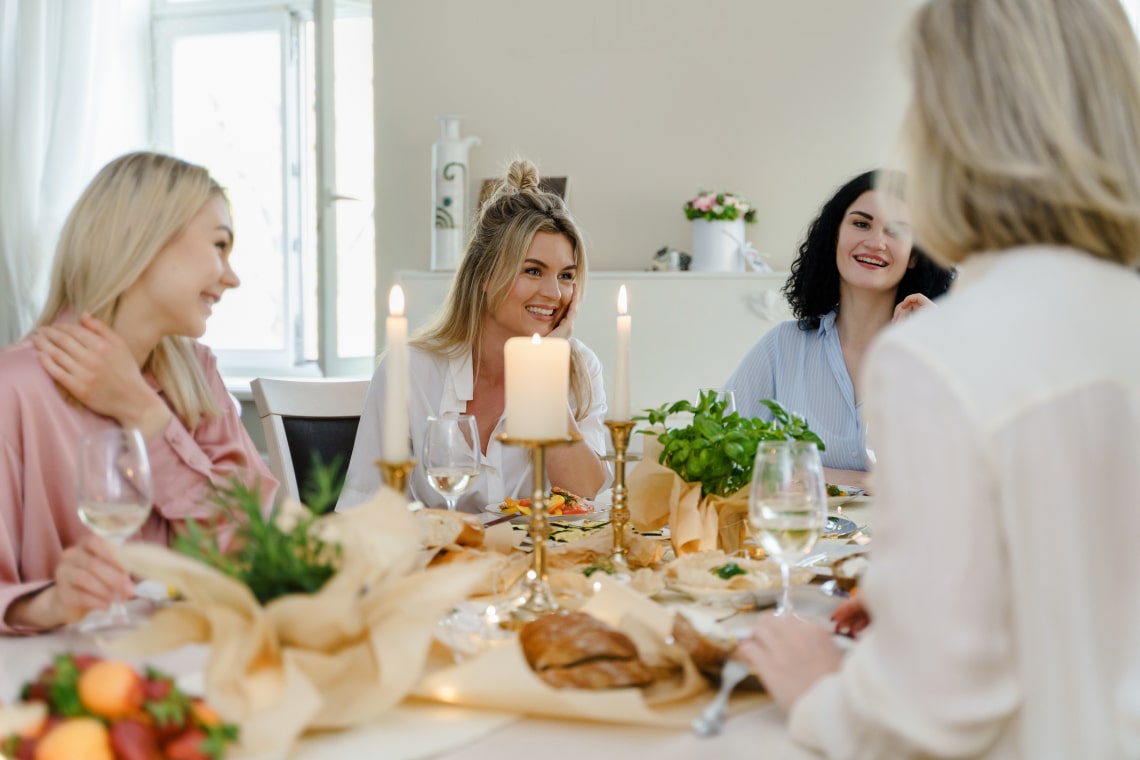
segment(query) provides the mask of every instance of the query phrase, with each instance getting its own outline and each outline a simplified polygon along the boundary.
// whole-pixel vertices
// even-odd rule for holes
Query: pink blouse
[[[63,398],[50,376],[42,369],[30,340],[23,340],[0,351],[0,634],[35,633],[31,629],[9,626],[3,622],[9,605],[18,598],[46,587],[51,583],[62,552],[89,533],[76,514],[74,448],[83,435],[115,425],[115,421]],[[217,509],[207,498],[209,483],[225,484],[233,473],[244,472],[244,479],[251,484],[260,479],[264,505],[271,505],[278,486],[244,428],[218,372],[215,358],[206,347],[195,343],[195,353],[222,414],[202,419],[191,432],[174,416],[162,434],[153,438],[147,446],[154,484],[154,510],[136,539],[169,544],[174,526],[188,518],[209,518]],[[163,392],[149,375],[147,379],[165,400]]]

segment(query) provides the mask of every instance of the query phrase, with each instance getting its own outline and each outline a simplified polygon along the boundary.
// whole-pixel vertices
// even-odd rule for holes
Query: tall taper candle
[[[518,337],[508,339],[504,347],[506,432],[509,437],[522,440],[555,440],[568,436],[569,353],[569,342],[560,338],[542,338],[536,333],[532,338]]]
[[[626,287],[623,283],[619,289],[616,346],[616,353],[613,397],[610,418],[617,421],[625,421],[630,419],[630,353],[631,317],[628,313]]]
[[[389,462],[403,462],[409,458],[409,440],[408,391],[407,320],[404,316],[404,295],[401,287],[396,285],[390,290],[389,305],[389,316],[386,321],[386,387],[383,426],[382,451],[383,458]]]

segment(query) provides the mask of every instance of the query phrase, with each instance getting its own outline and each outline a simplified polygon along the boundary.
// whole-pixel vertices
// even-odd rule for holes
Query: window
[[[153,0],[155,53],[155,128],[158,147],[205,166],[227,188],[233,208],[236,235],[233,265],[243,285],[225,296],[212,317],[204,340],[216,352],[225,375],[294,374],[365,374],[371,371],[374,348],[374,280],[372,63],[370,3],[357,0]]]

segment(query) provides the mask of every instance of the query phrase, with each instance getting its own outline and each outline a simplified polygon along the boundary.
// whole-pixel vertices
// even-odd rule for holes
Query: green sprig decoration
[[[652,409],[646,409],[646,414],[635,419],[648,421],[650,425],[664,425],[671,415],[686,412],[693,414],[692,422],[685,428],[637,431],[643,434],[655,435],[664,448],[658,462],[672,470],[686,482],[701,482],[702,496],[712,495],[727,496],[750,484],[757,448],[761,442],[791,439],[814,442],[821,451],[825,448],[823,441],[809,427],[805,417],[789,412],[776,402],[769,400],[760,401],[773,413],[773,421],[742,417],[737,413],[726,414],[727,400],[721,399],[715,391],[703,391],[696,405],[686,400]]]
[[[262,605],[287,594],[318,592],[340,567],[341,546],[323,541],[312,528],[316,517],[310,512],[303,513],[294,522],[277,520],[278,508],[274,508],[268,517],[262,513],[259,487],[251,488],[235,477],[225,486],[214,486],[210,497],[227,520],[236,525],[232,544],[224,553],[217,545],[214,526],[206,526],[193,520],[187,520],[185,532],[175,537],[174,549],[209,565],[245,584]]]

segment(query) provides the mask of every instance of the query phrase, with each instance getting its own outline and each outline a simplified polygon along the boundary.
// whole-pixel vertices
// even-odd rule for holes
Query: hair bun
[[[539,187],[539,176],[537,166],[529,160],[521,159],[512,162],[507,172],[506,185],[520,192],[531,191],[537,191]]]

